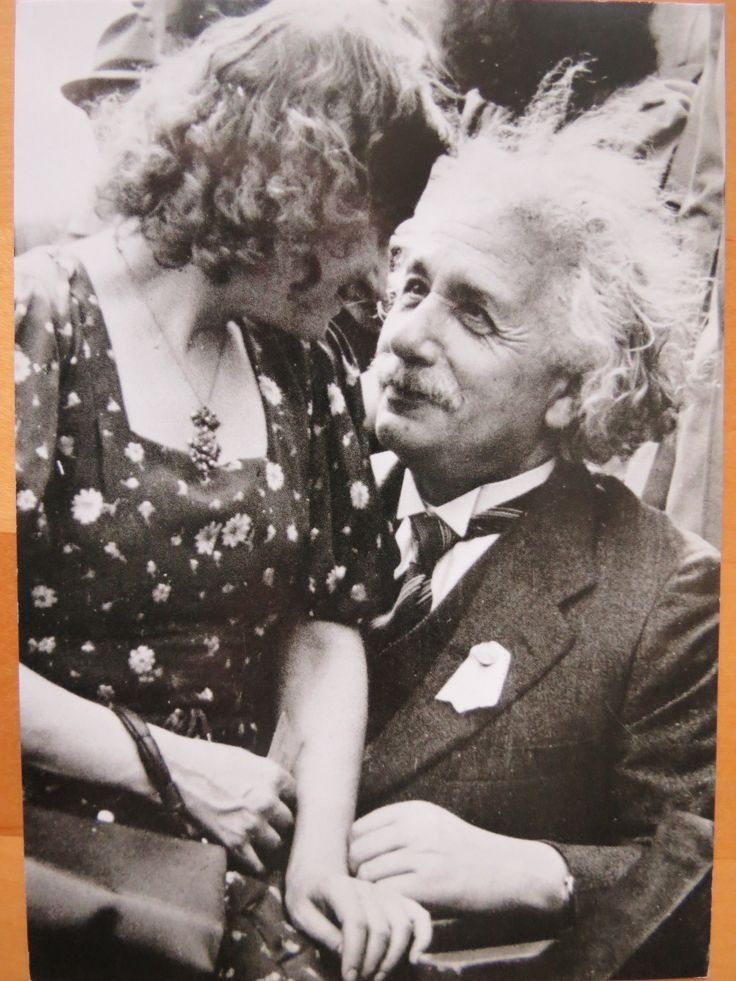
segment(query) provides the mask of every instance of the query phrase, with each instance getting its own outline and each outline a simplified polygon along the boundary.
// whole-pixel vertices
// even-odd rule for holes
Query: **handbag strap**
[[[189,836],[196,834],[197,830],[191,821],[180,791],[174,780],[155,740],[146,722],[134,712],[122,706],[110,706],[134,742],[143,767],[151,783],[158,794],[165,809]]]

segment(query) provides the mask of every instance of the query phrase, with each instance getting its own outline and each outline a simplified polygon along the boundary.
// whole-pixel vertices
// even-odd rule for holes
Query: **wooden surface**
[[[0,325],[0,501],[0,981],[28,981],[23,902],[20,778],[17,744],[17,705],[14,692],[17,660],[15,574],[12,365],[12,201],[12,61],[14,0],[0,0]],[[728,190],[726,322],[726,350],[725,531],[723,561],[723,620],[719,701],[718,770],[713,932],[710,978],[714,981],[735,981],[736,970],[736,340],[730,336],[736,326],[736,181],[734,177],[736,150],[736,0],[727,0],[728,77],[726,91],[731,97],[728,111]]]

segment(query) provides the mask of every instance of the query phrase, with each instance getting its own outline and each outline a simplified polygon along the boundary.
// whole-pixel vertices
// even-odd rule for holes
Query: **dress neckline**
[[[143,445],[154,453],[166,457],[184,459],[194,470],[189,451],[160,442],[137,432],[131,425],[119,375],[113,342],[106,323],[103,311],[98,302],[87,304],[93,311],[92,319],[100,331],[111,369],[111,397],[117,407],[114,411],[106,410],[108,418],[116,417],[116,425],[123,425],[132,440]],[[239,457],[215,467],[214,473],[225,474],[237,472],[247,468],[262,469],[270,459],[275,459],[275,444],[274,423],[268,401],[264,396],[258,381],[261,368],[258,352],[250,332],[238,318],[230,318],[240,331],[253,372],[266,423],[267,439],[266,453],[262,455]],[[77,273],[87,290],[89,296],[97,297],[93,281],[82,259],[74,256]],[[85,317],[85,326],[90,327],[90,321]]]

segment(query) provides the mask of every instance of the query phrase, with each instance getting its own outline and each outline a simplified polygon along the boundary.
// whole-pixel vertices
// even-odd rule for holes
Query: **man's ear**
[[[545,413],[545,423],[550,430],[560,432],[568,428],[575,420],[577,408],[577,398],[576,394],[577,384],[576,380],[567,376],[559,378],[555,384],[550,402]]]

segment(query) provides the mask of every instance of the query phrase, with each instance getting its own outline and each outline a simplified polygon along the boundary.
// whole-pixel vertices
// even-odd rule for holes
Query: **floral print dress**
[[[273,728],[275,656],[280,630],[300,615],[357,624],[374,612],[391,577],[388,549],[367,459],[358,374],[348,350],[335,334],[311,344],[266,328],[240,328],[260,386],[268,429],[268,455],[216,469],[209,483],[203,485],[188,454],[142,439],[128,425],[112,347],[91,283],[78,261],[63,253],[30,253],[19,261],[16,276],[17,497],[21,658],[26,665],[67,689],[105,704],[120,702],[170,730],[264,751]]]

